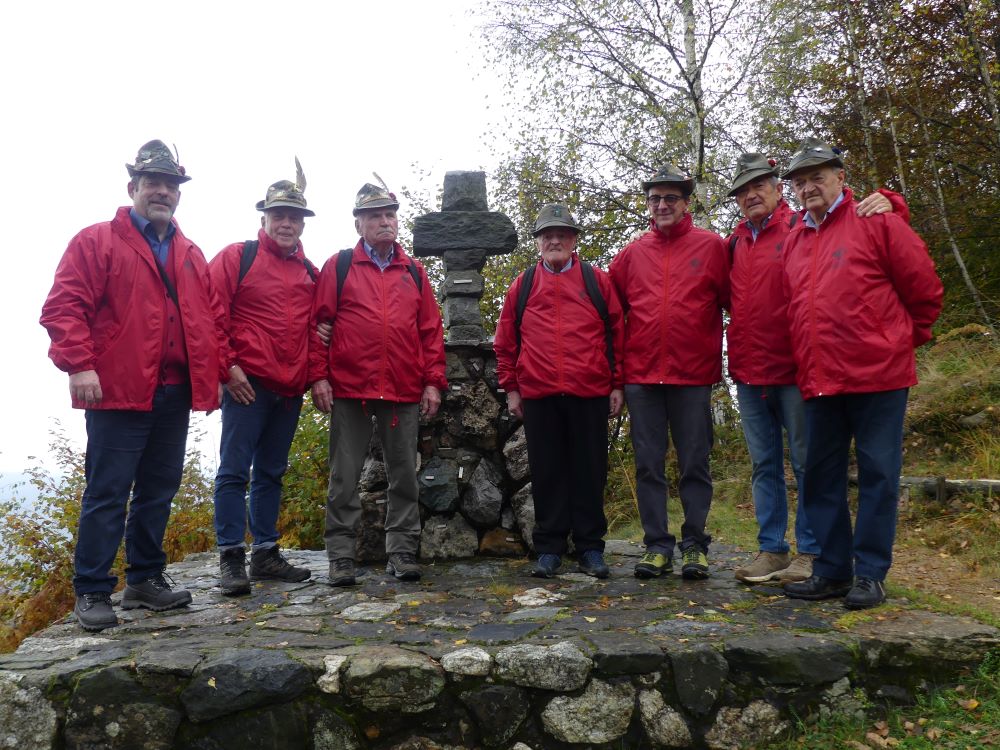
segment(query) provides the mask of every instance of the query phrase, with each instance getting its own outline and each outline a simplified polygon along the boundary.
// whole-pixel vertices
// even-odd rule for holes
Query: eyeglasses
[[[646,198],[646,202],[648,206],[655,206],[661,202],[665,202],[669,206],[673,206],[684,199],[683,196],[671,194],[667,195],[648,195]]]

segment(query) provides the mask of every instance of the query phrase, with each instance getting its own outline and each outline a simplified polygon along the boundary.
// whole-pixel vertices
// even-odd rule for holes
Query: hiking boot
[[[308,569],[291,566],[281,554],[279,546],[275,545],[270,547],[252,550],[250,569],[250,580],[276,580],[288,582],[301,582],[310,578],[312,572]]]
[[[421,577],[421,570],[415,555],[410,552],[397,552],[389,555],[386,567],[386,572],[391,574],[401,581],[418,581]]]
[[[788,552],[776,553],[761,550],[749,564],[736,570],[735,577],[739,581],[750,584],[765,582],[777,577],[779,573],[789,567],[790,559]]]
[[[693,545],[682,551],[682,578],[689,580],[702,580],[709,578],[709,569],[707,555],[698,545]]]
[[[788,567],[783,570],[779,571],[773,577],[778,583],[783,584],[803,581],[809,578],[812,574],[813,561],[817,555],[809,554],[799,554],[794,557]]]
[[[666,574],[672,574],[672,557],[658,552],[647,551],[636,565],[634,569],[634,573],[635,577],[648,579]]]
[[[603,579],[608,578],[610,571],[604,559],[601,551],[596,549],[592,549],[582,552],[578,564],[579,571],[583,573],[599,579]]]
[[[330,561],[329,566],[329,584],[332,586],[352,586],[356,584],[354,559],[344,557]]]
[[[858,577],[844,599],[844,606],[849,609],[856,610],[874,607],[883,603],[886,598],[886,594],[883,583],[869,578]]]
[[[185,606],[191,603],[192,597],[189,591],[181,589],[176,591],[171,587],[177,584],[162,571],[155,575],[137,584],[128,583],[124,590],[121,603],[122,609],[132,609],[142,607],[155,611],[162,611]]]
[[[246,555],[244,547],[235,547],[220,551],[220,585],[223,595],[232,596],[250,593],[250,582],[246,569]]]
[[[784,592],[787,597],[808,600],[818,600],[845,596],[851,588],[851,580],[829,579],[815,574],[800,582],[791,582],[784,586]]]
[[[559,555],[548,553],[544,553],[539,555],[535,565],[531,573],[532,577],[547,578],[551,578],[555,576],[557,571],[561,564],[561,559]]]
[[[82,628],[86,631],[93,632],[116,626],[119,624],[111,604],[110,594],[106,592],[88,592],[77,596],[73,612]]]

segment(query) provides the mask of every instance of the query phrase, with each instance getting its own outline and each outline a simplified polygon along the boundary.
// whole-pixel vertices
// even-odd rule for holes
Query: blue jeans
[[[707,553],[712,538],[705,529],[713,492],[709,466],[709,458],[714,436],[710,407],[711,386],[691,386],[626,384],[625,394],[630,416],[630,430],[636,463],[637,492],[640,516],[644,531],[644,544],[648,550],[672,557],[676,538],[668,530],[667,495],[665,462],[670,436],[674,441],[679,467],[678,493],[684,514],[680,546],[683,551],[695,545]]]
[[[806,401],[807,453],[804,481],[804,499],[809,520],[820,546],[820,554],[812,566],[815,574],[837,580],[850,580],[853,575],[882,581],[891,565],[897,515],[899,478],[902,460],[902,433],[908,388],[882,392],[818,397]],[[858,509],[853,531],[847,495],[849,448],[853,437],[858,469]]]
[[[254,378],[249,378],[255,392],[255,400],[247,405],[237,403],[226,390],[223,398],[220,464],[216,477],[214,498],[217,541],[220,550],[242,546],[247,532],[247,486],[249,481],[249,528],[255,549],[274,546],[278,538],[277,525],[283,476],[287,468],[289,451],[296,429],[303,399],[281,396],[261,386]]]
[[[162,543],[174,496],[179,488],[182,477],[191,403],[190,385],[159,386],[155,392],[151,411],[113,410],[87,410],[85,416],[88,440],[85,463],[86,486],[82,500],[74,559],[75,574],[72,582],[76,593],[113,592],[118,578],[109,573],[124,535],[127,566],[126,579],[128,583],[139,583],[161,571],[167,565]]]
[[[781,554],[789,551],[789,545],[785,539],[788,523],[788,503],[784,467],[783,427],[787,437],[791,464],[799,492],[799,499],[795,527],[796,549],[799,554],[818,554],[819,546],[809,527],[802,499],[803,477],[806,449],[805,408],[799,389],[794,385],[757,386],[736,382],[741,423],[752,464],[752,493],[758,528],[759,550]]]

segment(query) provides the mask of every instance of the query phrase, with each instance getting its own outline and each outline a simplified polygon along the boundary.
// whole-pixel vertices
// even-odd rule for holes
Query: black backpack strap
[[[166,271],[164,266],[160,261],[156,253],[151,251],[156,265],[164,285],[170,298],[179,309],[179,300],[177,291],[169,276]]]
[[[728,247],[729,251],[729,256],[730,266],[732,267],[734,263],[734,257],[735,249],[738,243],[738,236],[734,234],[730,238]]]
[[[789,224],[789,229],[794,228],[799,218],[799,216],[797,213],[793,213],[790,219]]]
[[[525,309],[533,284],[535,273],[537,269],[537,264],[531,266],[523,272],[521,284],[516,302],[515,311],[515,333],[516,345],[518,354],[520,353],[521,345],[521,326]]]
[[[419,271],[414,262],[411,259],[407,264],[407,268],[414,282],[418,292],[422,294],[422,278]]]
[[[240,265],[237,282],[238,287],[248,272],[254,261],[258,252],[259,244],[259,240],[249,240],[244,242],[241,254]]]
[[[610,372],[614,377],[615,365],[613,338],[613,332],[606,301],[599,289],[596,276],[592,265],[588,262],[581,260],[580,264],[585,287],[588,294],[604,325],[605,331],[606,353]]]
[[[337,304],[339,305],[343,287],[352,263],[353,252],[353,248],[348,248],[339,251],[336,262],[337,296]]]
[[[303,256],[302,258],[302,262],[311,280],[315,283],[317,279],[317,271],[315,267],[308,259]]]

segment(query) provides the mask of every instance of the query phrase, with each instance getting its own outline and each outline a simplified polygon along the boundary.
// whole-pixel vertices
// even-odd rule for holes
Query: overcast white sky
[[[0,284],[3,365],[0,369],[0,475],[21,472],[31,456],[45,457],[53,420],[58,418],[80,447],[84,445],[83,412],[70,410],[67,379],[47,358],[48,337],[37,321],[55,268],[70,238],[84,226],[111,219],[117,206],[128,204],[125,163],[132,161],[139,146],[154,137],[175,145],[192,180],[183,187],[177,221],[209,258],[227,244],[254,236],[260,220],[254,206],[272,181],[294,178],[293,156],[298,155],[308,180],[307,200],[318,216],[308,220],[303,239],[307,254],[318,264],[356,239],[350,210],[357,190],[376,170],[393,189],[420,185],[433,194],[447,170],[491,168],[493,155],[484,136],[499,117],[499,84],[482,63],[482,47],[467,3],[461,0],[279,3],[255,0],[158,3],[37,1],[8,5],[0,32],[2,178],[0,192],[6,250]],[[206,426],[217,434],[214,414]]]

